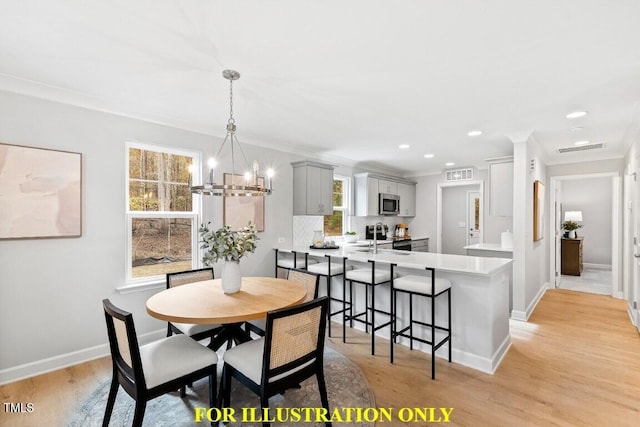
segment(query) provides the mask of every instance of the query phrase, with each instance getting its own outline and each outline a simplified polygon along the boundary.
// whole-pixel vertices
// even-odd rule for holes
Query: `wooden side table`
[[[580,276],[583,268],[583,237],[578,237],[573,239],[569,238],[563,238],[561,244],[561,274],[569,275]]]

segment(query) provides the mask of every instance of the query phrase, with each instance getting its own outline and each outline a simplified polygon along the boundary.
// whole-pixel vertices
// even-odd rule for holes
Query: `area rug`
[[[355,409],[375,408],[374,396],[359,368],[343,355],[329,348],[325,348],[324,367],[330,410],[340,410],[341,416],[349,412],[355,416]],[[187,396],[182,400],[177,392],[164,395],[148,402],[144,418],[143,426],[148,427],[178,426],[206,426],[210,423],[205,419],[201,422],[195,422],[195,408],[200,407],[208,408],[208,380],[204,379],[194,383],[193,388],[187,388]],[[110,385],[110,379],[103,382],[82,402],[70,413],[68,427],[101,426]],[[299,389],[290,389],[283,394],[272,397],[269,402],[271,408],[321,408],[321,404],[316,380],[314,376],[304,381]],[[259,420],[260,412],[259,398],[233,378],[232,383],[231,406],[235,410],[236,421],[225,425],[230,427],[241,426],[260,426],[261,422],[252,422],[247,414],[256,413],[254,420]],[[131,426],[135,403],[120,387],[109,426]],[[272,426],[323,426],[322,422],[305,422],[303,417],[300,421],[274,422]],[[373,426],[373,423],[362,422],[334,422],[333,426]],[[220,379],[222,362],[218,367]],[[244,409],[245,421],[241,420]]]

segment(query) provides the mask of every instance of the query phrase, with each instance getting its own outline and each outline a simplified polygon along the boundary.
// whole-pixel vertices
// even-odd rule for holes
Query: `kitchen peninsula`
[[[511,277],[511,259],[481,257],[379,249],[376,255],[368,247],[344,246],[337,249],[318,249],[301,246],[299,247],[276,247],[276,254],[296,254],[297,259],[325,259],[328,255],[334,263],[345,261],[349,264],[365,267],[374,262],[377,268],[386,268],[395,263],[399,275],[424,273],[425,268],[434,268],[438,277],[449,279],[452,283],[452,323],[453,361],[487,373],[494,373],[509,348],[511,341],[509,329],[509,284]],[[376,291],[376,307],[389,307],[391,302],[389,285],[380,285],[388,288]],[[408,316],[408,302],[398,299],[398,316],[404,324]],[[343,276],[332,279],[332,295],[341,294]],[[446,324],[445,311],[438,306],[437,311],[437,324]],[[424,321],[429,317],[430,313],[415,309],[414,317]],[[364,304],[365,293],[355,290],[355,303]],[[389,339],[389,328],[381,328],[376,335]],[[446,346],[439,350],[442,355],[446,354]],[[326,288],[322,284],[320,292],[326,292]],[[341,321],[337,315],[334,320]],[[436,304],[445,303],[444,299]]]

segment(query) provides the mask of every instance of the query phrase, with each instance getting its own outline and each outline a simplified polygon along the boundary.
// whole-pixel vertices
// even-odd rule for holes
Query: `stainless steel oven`
[[[411,239],[395,239],[392,244],[392,248],[398,250],[410,251],[412,250],[412,246]]]

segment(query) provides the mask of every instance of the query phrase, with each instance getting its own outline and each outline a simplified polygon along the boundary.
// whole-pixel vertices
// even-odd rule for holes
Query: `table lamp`
[[[582,212],[580,211],[565,211],[564,218],[565,222],[569,221],[578,222],[582,222],[583,218],[582,217]],[[576,231],[575,229],[573,230],[569,230],[569,237],[571,238],[575,238],[576,236]]]

